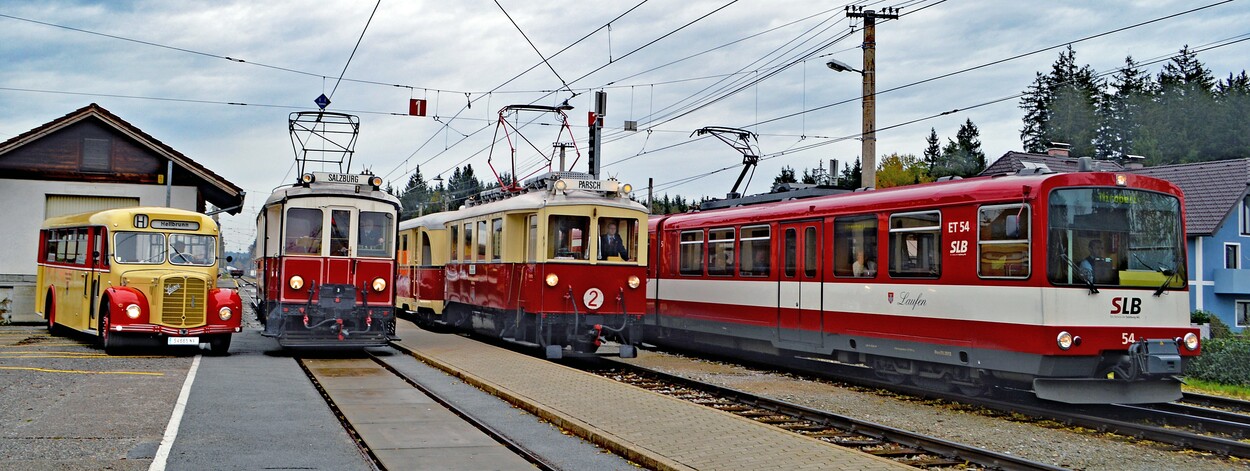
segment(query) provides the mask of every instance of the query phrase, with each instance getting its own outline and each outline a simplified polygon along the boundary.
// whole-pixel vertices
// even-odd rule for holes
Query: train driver
[[[186,247],[185,241],[177,240],[173,242],[172,247],[173,251],[170,258],[171,263],[178,264],[202,264],[205,262],[200,258],[190,253]]]
[[[599,259],[604,260],[610,257],[619,257],[622,259],[628,259],[628,253],[618,232],[618,226],[616,222],[612,221],[607,223],[606,230],[600,237],[600,255]]]
[[[1088,242],[1088,249],[1089,255],[1081,261],[1079,267],[1081,272],[1084,277],[1092,282],[1099,283],[1109,282],[1111,277],[1111,266],[1110,259],[1105,254],[1102,240],[1098,239],[1093,239]]]

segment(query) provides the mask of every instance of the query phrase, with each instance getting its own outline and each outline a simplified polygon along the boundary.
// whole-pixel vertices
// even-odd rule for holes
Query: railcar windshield
[[[599,221],[598,259],[609,261],[637,261],[638,223],[637,219],[602,217]]]
[[[388,257],[392,254],[391,247],[394,231],[393,215],[383,212],[360,211],[359,215],[360,227],[359,226],[357,253],[363,257]]]
[[[1067,285],[1101,285],[1152,288],[1183,288],[1187,281],[1179,198],[1166,194],[1123,188],[1073,188],[1055,190],[1049,195],[1048,247],[1048,277],[1052,283]]]
[[[549,230],[548,239],[551,243],[548,249],[548,258],[557,259],[571,259],[584,260],[588,258],[589,251],[590,217],[581,216],[551,215],[548,224]]]

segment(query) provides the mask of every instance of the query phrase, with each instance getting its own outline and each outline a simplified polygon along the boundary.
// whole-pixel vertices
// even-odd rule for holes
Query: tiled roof
[[[1167,180],[1179,186],[1185,194],[1186,232],[1190,235],[1209,235],[1215,232],[1223,221],[1238,208],[1238,204],[1247,192],[1247,185],[1250,185],[1250,159],[1216,161],[1149,167],[1130,171],[1135,173]]]
[[[242,189],[176,150],[95,103],[88,105],[12,138],[0,143],[0,155],[79,121],[90,118],[98,119],[132,137],[137,141],[174,161],[178,165],[197,175],[216,190],[206,195],[209,201],[219,207],[241,206],[228,212],[235,215],[240,211],[244,196]],[[213,198],[220,194],[224,198]]]
[[[1024,168],[1024,162],[1040,163],[1057,172],[1064,173],[1074,172],[1078,170],[1078,158],[1070,157],[1053,156],[1046,154],[1042,154],[1015,152],[1007,152],[983,171],[980,175],[1012,174]],[[1122,171],[1123,167],[1118,162],[1103,160],[1094,160],[1095,170],[1108,171]]]

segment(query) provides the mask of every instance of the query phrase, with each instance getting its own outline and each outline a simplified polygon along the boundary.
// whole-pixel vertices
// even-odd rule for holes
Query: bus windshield
[[[166,249],[165,234],[161,233],[133,232],[116,232],[114,236],[113,250],[116,263],[141,264],[159,264],[164,262]]]
[[[1123,188],[1074,188],[1054,190],[1049,197],[1048,252],[1048,277],[1052,283],[1074,285],[1104,285],[1158,288],[1182,288],[1187,283],[1179,199],[1166,194]]]
[[[170,253],[169,257],[172,264],[179,265],[208,266],[216,262],[216,237],[204,235],[186,234],[172,234],[169,236],[170,242]]]

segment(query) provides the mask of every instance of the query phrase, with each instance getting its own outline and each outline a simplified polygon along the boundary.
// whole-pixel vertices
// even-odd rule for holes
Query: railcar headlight
[[[373,290],[377,292],[381,292],[385,290],[387,285],[385,280],[379,277],[373,280],[371,285]]]
[[[635,289],[640,286],[640,279],[636,275],[632,275],[628,277],[627,283],[630,288]]]
[[[1063,331],[1059,333],[1057,339],[1057,343],[1059,347],[1063,350],[1067,350],[1073,346],[1074,338],[1069,332]]]
[[[546,275],[545,280],[546,284],[550,287],[555,287],[559,282],[559,278],[556,274],[553,273]]]
[[[127,317],[133,320],[139,318],[142,312],[140,306],[132,303],[127,306],[125,310]]]
[[[378,176],[372,176],[369,181],[371,186],[372,186],[376,189],[381,187],[382,182],[382,178]]]
[[[1188,350],[1193,351],[1197,349],[1199,345],[1199,337],[1191,332],[1184,335],[1183,341],[1185,346]]]
[[[555,183],[555,189],[559,192],[563,192],[567,190],[568,184],[566,181],[562,180],[557,180]]]
[[[311,173],[306,173],[301,175],[300,182],[304,184],[309,184],[315,181],[315,176]]]
[[[621,192],[625,195],[629,195],[632,191],[632,185],[628,183],[625,183],[621,188]]]
[[[301,289],[304,285],[304,281],[301,276],[297,275],[293,275],[289,280],[289,285],[293,290],[297,290]]]
[[[224,321],[228,321],[232,317],[233,313],[231,308],[227,306],[224,306],[219,309],[218,313],[220,320]]]

